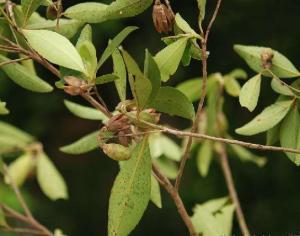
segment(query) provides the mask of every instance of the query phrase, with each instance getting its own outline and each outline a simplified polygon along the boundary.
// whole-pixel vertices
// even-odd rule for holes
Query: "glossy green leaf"
[[[102,3],[94,2],[88,2],[84,3],[80,3],[76,5],[72,6],[66,10],[64,15],[67,17],[89,23],[99,23],[106,20],[106,10],[108,5]]]
[[[27,153],[24,154],[16,159],[15,161],[10,164],[8,168],[8,172],[9,176],[5,176],[5,182],[8,184],[10,184],[10,178],[12,179],[14,183],[18,186],[21,186],[25,181],[29,175],[34,169],[36,164],[31,154]]]
[[[194,34],[197,35],[197,34],[190,26],[181,16],[178,12],[175,16],[175,21],[177,25],[183,32],[188,33]]]
[[[150,152],[147,139],[146,138],[134,148],[131,159],[125,162],[121,165],[121,169],[114,183],[111,193],[109,204],[109,209],[108,216],[109,220],[108,227],[108,235],[112,236],[116,235],[121,236],[129,235],[130,233],[136,226],[142,217],[150,199],[151,189],[151,163]]]
[[[300,116],[299,111],[296,104],[283,121],[280,128],[280,142],[282,147],[298,149],[300,148]],[[298,166],[300,165],[300,154],[292,153],[286,153],[289,158]]]
[[[240,95],[241,87],[237,80],[233,77],[229,76],[225,76],[224,87],[226,92],[230,95],[234,97],[238,97]]]
[[[150,102],[154,99],[158,92],[161,85],[161,82],[160,71],[154,59],[148,50],[146,50],[144,66],[144,74],[145,78],[149,79],[151,83],[152,87],[152,89],[151,93],[149,97],[149,102]]]
[[[76,45],[76,47],[82,59],[88,74],[90,80],[94,79],[94,78],[96,74],[97,63],[97,59],[96,50],[92,42],[88,41],[83,41],[85,42],[80,42],[80,43]]]
[[[240,92],[239,99],[239,101],[242,107],[246,107],[248,110],[252,112],[256,107],[257,105],[260,93],[261,81],[261,74],[259,74],[255,76],[247,81],[243,86]]]
[[[95,149],[98,148],[99,145],[97,141],[97,138],[99,134],[99,131],[95,131],[85,136],[71,144],[61,147],[60,150],[61,151],[65,153],[77,155],[77,154],[81,154],[86,153]]]
[[[110,57],[115,50],[115,49],[119,47],[120,45],[129,34],[139,28],[134,26],[129,26],[124,29],[116,36],[112,39],[103,53],[98,63],[97,68],[98,69],[102,66],[105,61]]]
[[[264,68],[262,66],[261,54],[268,48],[253,46],[236,45],[235,44],[234,49],[246,62],[250,67],[254,71],[259,73],[263,72]],[[272,49],[274,56],[272,60],[272,65],[270,69],[276,76],[280,78],[284,78],[299,77],[300,73],[288,59],[280,53]],[[269,72],[265,72],[261,74],[265,75],[263,76],[273,77]]]
[[[49,198],[54,201],[60,199],[68,199],[68,192],[66,184],[62,176],[58,171],[52,162],[49,158],[45,153],[42,153],[37,156],[37,179],[40,186],[44,194]]]
[[[153,203],[159,208],[162,208],[162,202],[161,197],[160,186],[158,182],[154,176],[152,174],[151,176],[151,196],[150,198]]]
[[[35,92],[44,93],[53,91],[53,87],[41,79],[37,76],[33,74],[25,67],[18,63],[11,63],[3,66],[1,66],[1,70],[3,70],[10,79],[20,86],[28,90]],[[5,57],[2,55],[0,55],[0,63],[6,62],[10,61],[10,59]]]
[[[213,155],[212,142],[208,140],[205,140],[198,150],[197,155],[197,167],[199,172],[202,177],[206,177],[209,171],[209,169],[212,159]]]
[[[41,55],[48,60],[53,63],[64,67],[86,73],[86,69],[82,60],[79,54],[76,49],[67,38],[55,32],[50,31],[46,30],[22,30],[31,47],[35,50]]]
[[[86,119],[93,120],[97,120],[106,121],[107,119],[106,115],[105,115],[100,111],[93,108],[81,105],[67,100],[63,100],[65,105],[72,114],[81,118]]]
[[[5,115],[9,114],[9,111],[6,107],[6,102],[2,102],[0,99],[0,115]]]
[[[35,139],[31,135],[9,124],[5,122],[1,121],[0,122],[0,134],[3,135],[8,136],[16,140],[18,140],[22,142],[23,144],[27,144],[33,141]]]
[[[113,74],[108,74],[100,76],[95,79],[95,84],[97,84],[98,85],[107,83],[116,81],[120,79],[117,75]]]
[[[155,60],[161,72],[161,79],[164,83],[165,82],[169,80],[170,75],[173,75],[176,71],[179,65],[186,47],[188,39],[190,39],[188,37],[184,37],[179,39],[173,43],[169,45],[162,50],[157,53],[155,57]]]
[[[174,115],[182,117],[188,119],[192,120],[194,118],[195,114],[194,108],[192,104],[186,96],[181,92],[177,89],[170,87],[161,87],[157,95],[153,101],[149,104],[149,107],[156,109],[157,111],[166,113],[170,115]]]
[[[113,64],[114,68],[114,74],[118,76],[120,78],[117,80],[115,80],[115,85],[119,96],[121,101],[125,101],[126,99],[126,90],[127,84],[126,86],[127,80],[127,76],[125,63],[121,54],[119,50],[118,49],[114,49],[116,50],[112,53]]]
[[[32,13],[36,11],[41,4],[42,4],[43,0],[21,0],[22,12],[23,10],[24,16],[24,25],[26,25],[26,23],[30,17]]]
[[[29,25],[25,28],[27,29],[32,30],[49,30],[54,31],[65,37],[69,39],[73,37],[79,30],[83,25],[84,23],[80,21],[69,19],[60,19],[59,22],[59,27],[57,30],[57,20],[47,20],[39,22],[27,24]]]
[[[287,101],[278,101],[272,105],[266,108],[257,116],[251,121],[242,127],[237,129],[236,128],[236,133],[249,136],[264,132],[272,128],[280,122],[286,115],[290,109],[292,103],[292,99]]]

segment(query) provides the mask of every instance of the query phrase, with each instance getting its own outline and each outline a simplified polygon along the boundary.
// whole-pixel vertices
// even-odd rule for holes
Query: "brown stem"
[[[95,107],[97,109],[103,113],[108,117],[111,118],[112,116],[112,114],[108,111],[100,104],[90,95],[88,94],[83,94],[82,97]]]
[[[179,137],[191,137],[199,139],[205,139],[219,142],[224,143],[243,146],[252,149],[254,149],[266,151],[285,152],[294,153],[299,153],[300,155],[300,149],[289,148],[272,146],[265,145],[246,142],[238,140],[222,138],[221,137],[217,137],[204,134],[188,132],[182,131],[167,127],[140,120],[142,123],[154,129],[160,130],[162,132],[172,134]]]
[[[8,61],[0,63],[0,67],[4,66],[5,65],[18,62],[30,59],[30,57],[24,57],[26,58],[21,58]]]
[[[241,206],[234,183],[231,170],[228,161],[228,159],[226,151],[224,144],[220,144],[220,150],[218,150],[220,161],[224,175],[229,193],[231,199],[235,206],[236,210],[237,219],[243,236],[250,236],[250,233],[247,225],[245,219]]]
[[[187,227],[189,231],[190,236],[197,236],[197,234],[189,216],[187,212],[180,196],[179,195],[178,191],[173,186],[170,182],[167,177],[164,176],[164,175],[154,163],[153,162],[152,167],[153,171],[159,182],[165,189],[170,195],[174,202],[177,208],[179,214]]]

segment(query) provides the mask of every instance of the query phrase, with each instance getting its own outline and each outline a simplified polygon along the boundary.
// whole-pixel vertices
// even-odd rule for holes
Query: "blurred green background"
[[[63,105],[63,99],[69,97],[61,91],[41,95],[29,92],[17,86],[7,79],[1,79],[0,84],[0,97],[8,103],[11,114],[1,118],[33,134],[43,142],[46,151],[54,161],[66,180],[70,193],[70,200],[66,201],[51,202],[41,193],[34,178],[23,187],[31,197],[30,204],[36,217],[51,229],[58,227],[70,236],[95,236],[106,235],[108,202],[111,187],[118,170],[118,164],[105,157],[100,150],[81,156],[71,156],[59,152],[58,148],[75,140],[100,126],[97,122],[82,120],[71,115]],[[217,72],[226,73],[237,67],[245,68],[250,76],[255,75],[240,58],[234,53],[232,48],[235,43],[259,45],[273,48],[283,53],[299,68],[300,43],[300,32],[297,27],[300,17],[300,2],[295,0],[224,0],[220,13],[213,28],[208,47],[210,53],[209,62],[209,73]],[[284,154],[256,152],[269,157],[266,167],[260,168],[250,163],[243,163],[231,156],[230,160],[237,189],[251,232],[257,235],[294,235],[300,232],[300,191],[299,187],[300,171]],[[151,9],[149,9],[138,17],[93,25],[94,39],[98,53],[103,52],[108,40],[128,25],[136,25],[141,28],[129,37],[123,45],[142,65],[145,48],[149,48],[153,54],[163,47],[160,36],[154,29],[151,16]],[[195,204],[227,195],[227,191],[222,172],[217,161],[213,162],[208,177],[203,178],[198,174],[195,164],[195,159],[190,159],[185,172],[180,192],[189,212]],[[132,235],[187,235],[187,231],[168,195],[163,191],[163,209],[158,209],[151,202],[144,216]],[[260,106],[252,114],[241,108],[237,99],[226,97],[225,110],[231,124],[231,133],[236,137],[255,142],[265,143],[264,135],[248,138],[235,136],[233,130],[248,121],[265,106],[271,104],[277,96],[270,88],[270,79],[264,79]],[[172,5],[192,26],[197,27],[197,0],[173,1]],[[194,60],[189,68],[181,68],[171,81],[170,85],[201,75],[201,63]],[[118,103],[115,88],[109,85],[99,89],[102,95],[112,109]],[[39,74],[53,83],[54,77],[39,67]],[[188,124],[174,118],[172,125],[185,128]],[[211,15],[215,1],[208,1],[207,18]],[[106,63],[102,73],[112,72],[111,63]],[[79,1],[63,1],[65,9]],[[235,219],[233,234],[241,235]],[[73,101],[84,102],[77,98],[72,98]]]

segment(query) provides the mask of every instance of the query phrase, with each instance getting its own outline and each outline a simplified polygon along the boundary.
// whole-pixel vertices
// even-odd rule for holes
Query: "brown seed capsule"
[[[109,157],[114,160],[118,161],[122,161],[129,160],[131,156],[131,152],[129,148],[121,145],[119,144],[112,143],[108,144],[103,144],[102,147],[103,152]]]
[[[65,86],[64,87],[64,91],[69,94],[73,96],[75,96],[83,94],[86,92],[86,82],[80,79],[73,76],[65,76],[64,79],[67,85]]]
[[[262,67],[265,69],[270,69],[272,66],[272,62],[274,55],[273,51],[271,50],[273,49],[267,48],[263,50],[261,54]]]
[[[164,4],[161,3],[160,0],[156,0],[154,5],[153,8],[153,14],[152,12],[153,22],[155,27],[158,33],[167,33],[171,31],[172,31],[172,29],[174,21],[174,15],[173,11]]]

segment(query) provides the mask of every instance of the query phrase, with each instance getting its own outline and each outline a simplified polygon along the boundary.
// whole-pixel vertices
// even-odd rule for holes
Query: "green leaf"
[[[272,128],[280,122],[286,115],[290,109],[292,103],[292,99],[287,101],[278,101],[274,104],[264,109],[262,113],[257,116],[251,121],[242,127],[237,129],[236,128],[236,133],[249,136],[264,132]]]
[[[41,4],[42,4],[43,0],[21,0],[22,10],[24,14],[24,24],[25,26],[32,13],[36,11]]]
[[[259,73],[263,72],[262,75],[270,77],[274,77],[268,72],[264,72],[263,73],[264,69],[262,65],[261,55],[267,48],[262,47],[252,46],[234,45],[234,49],[246,62],[250,67],[254,71]],[[282,78],[300,77],[300,73],[288,59],[280,53],[274,50],[273,51],[274,56],[272,60],[272,65],[270,69],[272,73],[274,73],[277,77]]]
[[[53,63],[64,67],[82,72],[86,74],[86,69],[82,60],[79,54],[76,49],[67,38],[55,32],[50,31],[46,30],[22,30],[31,47],[35,50],[42,56],[48,60]]]
[[[31,30],[40,30],[44,29],[45,30],[49,30],[54,31],[65,37],[69,39],[73,37],[79,30],[83,25],[84,23],[80,21],[67,19],[60,19],[59,22],[59,27],[57,30],[57,20],[47,20],[39,22],[27,24],[29,25],[25,28]]]
[[[259,74],[255,76],[247,81],[242,88],[239,97],[239,101],[242,107],[246,107],[248,110],[252,112],[256,107],[258,102],[260,92],[261,82],[261,74]]]
[[[154,134],[149,136],[149,143],[151,155],[151,157],[156,159],[157,158],[161,157],[162,155],[166,157],[171,160],[177,161],[181,161],[182,152],[178,144],[176,143],[170,138],[165,135],[159,134]]]
[[[76,5],[72,6],[65,11],[64,15],[67,17],[79,20],[84,22],[91,23],[99,23],[106,20],[106,10],[108,5],[101,3],[92,2],[89,2],[85,3],[80,3]]]
[[[243,69],[238,68],[236,69],[235,69],[228,74],[228,76],[232,77],[236,79],[248,79],[248,75],[247,74]]]
[[[79,36],[76,44],[76,48],[82,43],[86,41],[92,42],[93,40],[92,28],[88,23],[81,31],[80,36]]]
[[[197,0],[198,2],[198,7],[200,11],[199,16],[200,23],[204,20],[206,11],[206,0]]]
[[[187,37],[182,37],[173,43],[169,45],[155,55],[155,60],[161,72],[161,79],[164,83],[165,82],[169,80],[170,75],[173,75],[176,71],[179,65],[186,47],[188,39],[190,38]]]
[[[278,140],[279,142],[279,138],[280,124],[282,123],[280,123],[278,124],[272,128],[267,131],[266,140],[267,138],[266,145],[272,145],[276,143]]]
[[[152,88],[152,87],[151,83],[149,79],[145,78],[138,65],[133,58],[129,55],[127,51],[123,50],[122,51],[123,56],[129,75],[129,80],[132,92],[133,95],[137,103],[139,109],[142,110],[145,106],[146,105],[151,94]]]
[[[77,155],[78,154],[82,154],[91,151],[99,147],[97,140],[97,136],[98,138],[99,131],[95,131],[95,132],[89,134],[85,136],[73,143],[66,146],[61,147],[60,150],[61,151],[65,153]]]
[[[131,17],[135,16],[143,12],[149,7],[150,7],[153,2],[153,0],[116,0],[109,5],[106,10],[106,16],[109,20],[122,18]]]
[[[149,107],[156,109],[157,111],[166,113],[170,115],[174,115],[182,117],[188,119],[192,120],[194,118],[195,114],[194,108],[192,103],[189,100],[183,93],[176,89],[171,87],[161,87],[157,95],[153,101],[149,105]]]
[[[200,99],[201,95],[202,79],[200,78],[194,78],[196,79],[191,79],[183,82],[178,85],[177,86],[176,88],[188,97],[188,99],[192,102],[198,101]]]
[[[118,49],[114,49],[116,50],[112,53],[113,64],[114,68],[114,74],[118,76],[121,79],[115,80],[115,85],[119,96],[121,101],[125,101],[126,99],[126,86],[127,78],[126,67],[122,56],[119,50]]]
[[[3,66],[1,66],[1,68],[7,75],[7,76],[17,84],[22,87],[31,91],[36,92],[42,93],[51,92],[53,89],[53,87],[41,79],[37,76],[31,73],[27,68],[23,66],[18,63],[11,63]],[[10,59],[1,55],[0,56],[0,63],[7,62],[11,61],[10,60]]]
[[[59,229],[55,229],[54,234],[54,236],[68,236],[66,235],[62,232],[63,231]]]
[[[296,104],[294,104],[294,106],[286,117],[283,121],[280,128],[280,142],[282,147],[299,149],[300,147],[300,115]],[[286,153],[289,158],[298,166],[300,166],[300,154],[292,153]]]
[[[1,121],[0,122],[0,133],[1,135],[5,135],[11,137],[16,140],[20,141],[25,144],[31,143],[34,139],[31,135],[9,124],[5,122]]]
[[[99,61],[97,66],[97,70],[101,67],[106,60],[110,57],[115,50],[115,49],[119,47],[120,45],[129,34],[139,28],[134,26],[129,26],[124,29],[116,36],[112,39],[103,53]]]
[[[183,32],[188,33],[194,34],[197,35],[197,34],[190,26],[181,16],[178,12],[175,16],[175,21],[177,25]]]
[[[231,148],[235,154],[237,158],[244,162],[251,162],[255,164],[260,167],[263,167],[267,162],[267,158],[265,157],[258,156],[252,153],[247,149],[241,146],[235,145],[230,145]]]
[[[18,186],[21,186],[25,181],[29,175],[34,169],[36,164],[31,154],[27,153],[24,154],[16,159],[16,160],[9,165],[8,170],[9,177],[7,176],[5,176],[5,182],[8,184],[10,184],[10,178],[12,179],[14,183]]]
[[[294,93],[293,92],[287,84],[286,84],[278,78],[273,78],[271,84],[272,89],[276,92],[283,95],[290,96],[294,96]]]
[[[223,197],[221,198],[213,199],[206,202],[202,204],[201,205],[210,212],[213,213],[217,212],[218,211],[224,207],[230,200],[229,197]]]
[[[63,100],[65,105],[72,114],[74,114],[74,115],[84,119],[106,121],[107,119],[106,115],[105,115],[100,111],[90,107],[84,106],[81,105],[67,100]]]
[[[58,171],[47,155],[44,153],[40,153],[37,157],[37,179],[40,186],[44,194],[49,198],[54,201],[60,199],[68,199],[68,192],[66,184],[62,176]]]
[[[108,74],[100,76],[95,79],[95,84],[97,84],[98,85],[107,83],[116,81],[120,79],[117,75],[113,74]]]
[[[235,207],[233,204],[223,207],[215,216],[216,220],[221,227],[222,229],[223,235],[232,235],[232,229],[233,219]]]
[[[114,183],[111,193],[109,204],[109,211],[108,215],[109,219],[108,228],[108,235],[111,236],[115,235],[122,236],[128,235],[136,226],[142,217],[143,214],[146,209],[150,199],[151,187],[151,163],[150,152],[147,139],[145,139],[134,148],[131,159],[123,163],[120,171]]]
[[[6,107],[6,102],[2,102],[0,99],[0,115],[5,115],[9,114],[9,111]]]
[[[161,194],[160,190],[160,186],[158,182],[154,176],[152,174],[151,176],[151,196],[150,198],[153,203],[159,208],[162,208]]]
[[[212,160],[213,151],[212,148],[212,142],[208,140],[205,140],[198,150],[197,157],[197,164],[198,170],[200,174],[202,177],[206,177],[209,171],[210,164]]]
[[[151,102],[154,99],[158,92],[161,85],[161,82],[160,71],[154,59],[148,50],[146,50],[145,60],[144,65],[144,74],[145,78],[149,79],[151,83],[152,87],[152,89],[151,93],[149,97],[149,101],[147,102]]]
[[[14,149],[18,150],[22,150],[26,148],[27,144],[20,140],[19,140],[12,136],[8,136],[4,134],[5,135],[0,134],[0,152],[4,153],[8,151],[14,150]]]
[[[222,227],[218,222],[212,213],[205,208],[205,207],[201,205],[197,205],[194,209],[194,214],[191,218],[193,224],[197,233],[201,233],[206,236],[216,236],[223,235],[224,233]]]
[[[8,225],[6,221],[4,213],[1,207],[0,208],[0,228],[3,227],[7,227]]]
[[[82,59],[88,74],[90,80],[94,79],[96,74],[97,62],[96,50],[92,42],[88,41],[83,41],[85,42],[80,42],[80,43],[76,45],[76,47]]]
[[[166,177],[170,179],[176,179],[178,172],[178,168],[175,162],[168,159],[164,157],[160,157],[160,158],[154,160],[154,161],[162,172],[163,172]]]
[[[240,95],[241,87],[237,80],[233,77],[229,76],[225,76],[224,81],[224,87],[226,92],[230,95],[234,97],[238,97]]]

